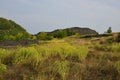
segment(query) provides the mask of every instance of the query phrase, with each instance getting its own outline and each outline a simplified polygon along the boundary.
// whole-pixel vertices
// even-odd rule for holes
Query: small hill
[[[23,27],[11,20],[10,20],[3,18],[0,17],[0,40],[16,40],[29,38],[30,35]]]
[[[80,35],[93,34],[98,34],[98,32],[96,32],[96,31],[89,28],[85,28],[75,27],[70,27],[72,28],[61,29],[52,31],[51,33],[53,33],[53,34],[59,31],[60,30],[68,30],[73,33],[79,33]]]
[[[18,24],[11,20],[6,19],[4,18],[0,18],[0,30],[6,30],[15,29],[21,31],[25,31],[25,29],[23,28]]]
[[[88,35],[92,34],[95,35],[99,33],[95,32],[97,31],[87,28],[73,27],[72,28],[60,29],[55,30],[51,32],[44,32],[40,32],[37,34],[36,35],[38,39],[42,39],[43,40],[48,39],[46,40],[53,38],[51,37],[56,38],[63,38],[69,36],[75,35],[76,33],[82,35],[86,35],[90,34]],[[43,33],[44,33],[44,37],[43,34]]]

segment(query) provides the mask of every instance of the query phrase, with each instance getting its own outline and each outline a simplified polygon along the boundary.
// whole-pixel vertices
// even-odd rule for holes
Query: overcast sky
[[[109,26],[111,26],[113,31],[119,31],[120,33],[120,0],[0,0],[0,16],[5,18],[13,20],[24,27],[28,32],[33,33],[31,34],[37,33],[40,31],[51,31],[55,29],[59,29],[69,27],[88,27],[102,33],[107,30]]]

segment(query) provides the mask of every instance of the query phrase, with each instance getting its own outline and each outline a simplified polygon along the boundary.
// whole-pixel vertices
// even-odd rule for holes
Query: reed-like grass
[[[107,45],[105,46],[101,44],[96,45],[92,45],[92,46],[90,49],[92,48],[94,50],[89,51],[88,45],[76,45],[70,43],[64,42],[58,42],[52,43],[54,42],[50,42],[46,43],[38,45],[34,45],[23,47],[17,47],[14,49],[0,49],[0,79],[9,80],[13,80],[11,79],[18,80],[42,80],[84,80],[88,80],[89,78],[92,80],[98,80],[106,78],[106,79],[111,80],[117,80],[117,77],[114,78],[115,75],[118,76],[120,72],[120,64],[119,59],[120,61],[119,48],[119,44]],[[106,51],[111,52],[108,54],[106,54]],[[101,51],[101,52],[97,54],[97,51]],[[91,44],[89,45],[90,47],[91,45]],[[104,76],[105,74],[106,76],[106,77]],[[110,67],[108,66],[111,65]]]
[[[26,69],[34,72],[38,72],[35,74],[40,74],[45,76],[47,72],[50,75],[50,73],[47,71],[46,70],[48,69],[53,72],[52,73],[51,76],[47,77],[50,78],[55,78],[59,74],[61,76],[60,79],[65,80],[66,80],[66,77],[69,72],[69,68],[70,68],[69,62],[74,60],[81,61],[85,59],[87,55],[88,51],[88,47],[82,45],[78,46],[67,43],[63,42],[65,43],[48,43],[40,45],[36,45],[25,47],[17,47],[17,49],[8,50],[6,49],[0,49],[0,63],[1,61],[0,67],[1,73],[5,72],[7,70],[8,66],[12,66],[8,68],[10,68],[14,67],[17,68],[17,67],[21,69],[16,71],[19,71],[20,73],[24,73],[19,70],[26,68]],[[46,69],[45,71],[43,68],[43,65],[45,69]],[[27,71],[26,74],[27,76]],[[40,77],[41,78],[44,76]],[[8,72],[7,74],[9,74]]]

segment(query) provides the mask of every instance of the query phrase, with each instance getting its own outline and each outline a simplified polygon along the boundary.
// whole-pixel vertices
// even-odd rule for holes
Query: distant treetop
[[[110,26],[107,31],[107,33],[112,33],[112,28]]]

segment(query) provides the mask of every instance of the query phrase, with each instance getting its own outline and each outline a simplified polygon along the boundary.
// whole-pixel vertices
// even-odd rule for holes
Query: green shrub
[[[67,61],[55,61],[54,66],[54,68],[58,74],[59,73],[62,77],[62,80],[67,80],[65,79],[67,75],[69,72],[69,62]]]
[[[0,59],[1,63],[5,64],[6,65],[12,65],[13,64],[14,54],[15,50],[9,49],[11,50],[1,49],[0,50]]]
[[[88,53],[88,48],[87,46],[79,45],[75,46],[77,45],[70,44],[66,42],[62,42],[62,43],[57,42],[53,44],[52,41],[50,44],[49,42],[41,45],[34,45],[23,47],[15,47],[18,49],[0,49],[0,58],[2,66],[2,68],[3,72],[1,73],[6,72],[3,70],[7,69],[5,66],[8,66],[8,69],[9,69],[5,76],[10,77],[10,79],[16,79],[18,80],[18,78],[23,79],[23,78],[28,79],[31,77],[35,79],[33,80],[37,80],[37,78],[43,80],[51,79],[60,80],[66,80],[68,75],[69,75],[70,64],[68,63],[75,63],[76,65],[76,61],[79,61],[85,60],[86,57]],[[7,64],[10,63],[11,63],[12,61],[12,65]],[[77,62],[78,65],[79,62]],[[7,80],[7,78],[5,79]]]
[[[115,66],[118,71],[120,72],[120,61],[117,61],[114,66]]]
[[[7,70],[7,66],[3,64],[0,62],[0,74],[2,74],[6,72]]]
[[[58,30],[58,31],[54,33],[54,37],[57,38],[63,38],[67,36],[67,32],[64,30]]]
[[[120,44],[113,44],[109,46],[108,47],[109,51],[116,52],[120,52]]]
[[[53,38],[53,36],[46,33],[47,32],[42,32],[38,34],[37,35],[37,39],[44,40],[52,40]]]
[[[0,49],[0,61],[2,62],[4,58],[6,55],[6,50],[4,49]]]
[[[109,27],[106,33],[112,33],[112,29],[113,28]]]
[[[32,67],[36,67],[37,66],[39,61],[41,60],[41,56],[40,55],[34,47],[26,47],[28,48],[23,47],[23,48],[18,49],[17,53],[15,55],[14,64],[19,64],[17,65],[22,64],[30,64],[34,66]]]
[[[42,57],[48,57],[56,55],[58,55],[62,58],[60,59],[72,58],[76,57],[79,59],[77,60],[82,60],[86,58],[88,51],[88,47],[86,46],[82,46],[84,45],[79,46],[71,45],[67,43],[54,43],[54,45],[50,44],[39,46],[38,45],[39,49],[38,47],[38,52],[41,53]]]

